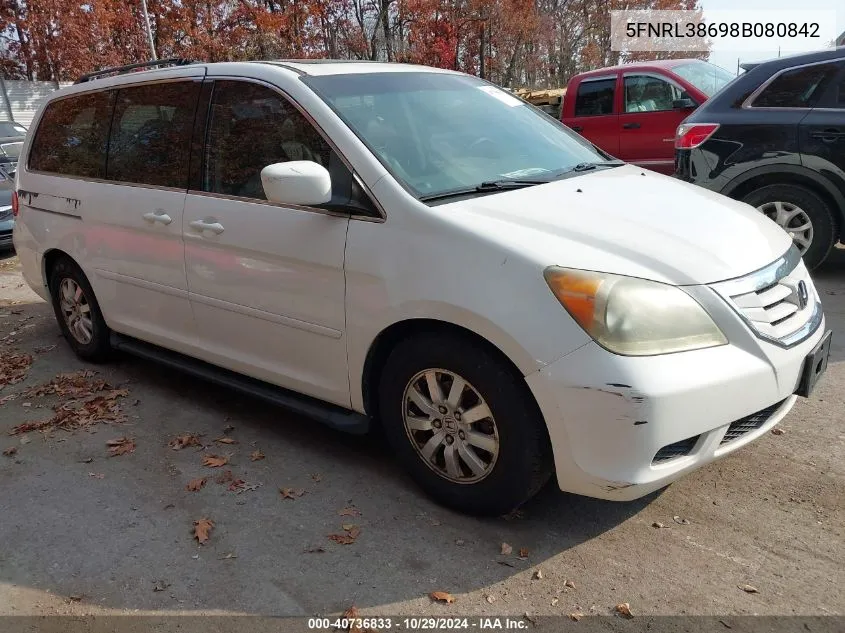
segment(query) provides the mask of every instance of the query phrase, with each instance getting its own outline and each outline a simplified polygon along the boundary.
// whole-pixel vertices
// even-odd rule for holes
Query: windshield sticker
[[[512,107],[518,106],[523,104],[523,102],[496,87],[483,85],[485,86],[479,86],[480,90],[496,98],[506,104]]]

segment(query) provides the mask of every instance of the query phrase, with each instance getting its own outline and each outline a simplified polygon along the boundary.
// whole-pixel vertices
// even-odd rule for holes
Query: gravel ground
[[[75,358],[59,336],[51,309],[22,285],[15,258],[0,259],[0,354],[27,353],[34,359],[23,381],[0,389],[0,398],[19,394],[0,406],[0,449],[16,449],[13,455],[0,457],[0,614],[238,613],[300,615],[338,613],[355,604],[362,614],[515,615],[610,614],[617,603],[628,602],[634,614],[845,614],[845,389],[845,249],[816,275],[834,340],[829,372],[810,401],[801,401],[780,427],[785,433],[768,436],[656,494],[635,502],[619,504],[563,494],[550,486],[511,519],[478,520],[441,509],[422,496],[398,467],[380,438],[349,437],[274,408],[141,360],[124,358],[103,366],[87,366]],[[26,389],[49,382],[56,374],[86,369],[128,394],[115,398],[127,419],[122,423],[98,423],[79,430],[8,435],[16,424],[49,418],[58,395],[24,396]],[[184,432],[199,434],[204,446],[173,451],[167,443]],[[135,440],[134,452],[110,458],[106,441],[123,437]],[[192,535],[193,523],[204,517],[214,522],[207,544],[199,545]],[[202,466],[203,454],[228,455],[229,463],[219,469]],[[433,590],[451,593],[454,604],[436,604],[427,597]],[[214,482],[227,469],[242,487]],[[190,479],[209,477],[199,492],[185,490]],[[355,536],[353,543],[341,544],[328,535]],[[237,444],[214,443],[220,436],[232,438]],[[512,554],[501,555],[503,542],[512,546]]]

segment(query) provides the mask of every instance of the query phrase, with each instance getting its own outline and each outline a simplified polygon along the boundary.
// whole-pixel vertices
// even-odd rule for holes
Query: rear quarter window
[[[752,102],[751,106],[757,108],[763,107],[772,108],[812,108],[824,93],[837,74],[841,66],[836,63],[823,63],[787,70],[774,78]]]
[[[103,178],[105,174],[106,153],[113,98],[112,92],[98,92],[69,97],[52,102],[47,106],[38,126],[29,155],[28,167],[32,170],[65,175],[94,178]]]

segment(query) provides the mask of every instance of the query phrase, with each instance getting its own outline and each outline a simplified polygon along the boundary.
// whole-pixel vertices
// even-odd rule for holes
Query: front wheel
[[[514,510],[537,492],[548,479],[552,470],[551,452],[547,432],[538,408],[522,377],[483,344],[454,335],[427,335],[402,341],[391,353],[383,370],[380,388],[380,412],[386,435],[393,449],[416,482],[439,503],[460,511],[484,515],[502,515]]]

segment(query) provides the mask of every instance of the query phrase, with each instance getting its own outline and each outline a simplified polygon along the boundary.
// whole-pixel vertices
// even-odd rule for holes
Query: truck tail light
[[[713,135],[719,127],[719,124],[705,123],[694,123],[690,124],[682,124],[677,128],[675,140],[675,149],[692,149],[698,147]]]
[[[13,217],[17,217],[19,213],[19,202],[17,190],[12,193],[11,205],[12,207]]]

